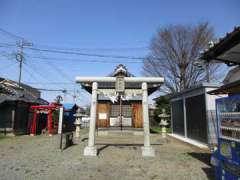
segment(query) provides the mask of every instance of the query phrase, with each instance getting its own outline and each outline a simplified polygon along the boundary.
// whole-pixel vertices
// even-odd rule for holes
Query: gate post
[[[38,113],[34,110],[33,120],[32,120],[30,128],[30,136],[35,136],[36,134],[37,123]]]
[[[89,133],[88,146],[85,147],[84,152],[84,156],[96,156],[97,154],[97,150],[95,146],[95,136],[96,122],[96,118],[97,100],[97,90],[98,86],[97,82],[93,82],[92,87],[92,92],[91,109],[91,113],[90,111],[91,117],[90,122]]]
[[[144,131],[144,146],[142,148],[142,156],[155,156],[155,152],[153,148],[151,147],[150,142],[150,138],[149,121],[148,98],[147,84],[148,83],[144,82],[142,84],[142,99],[143,115]]]
[[[47,124],[48,128],[48,135],[51,136],[52,136],[52,111],[51,108],[48,112],[48,120]]]

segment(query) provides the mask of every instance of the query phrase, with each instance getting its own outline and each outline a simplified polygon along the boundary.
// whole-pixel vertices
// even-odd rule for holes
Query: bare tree
[[[206,67],[210,68],[207,74],[205,68],[199,68],[195,63],[200,52],[202,50],[208,46],[209,41],[213,39],[214,35],[212,26],[211,28],[208,23],[204,22],[196,25],[196,26],[183,25],[179,25],[169,26],[159,29],[157,33],[153,38],[151,42],[150,48],[151,52],[149,56],[144,60],[143,70],[145,75],[150,76],[163,76],[165,79],[165,84],[162,89],[164,92],[171,93],[179,92],[184,89],[192,86],[198,83],[206,80],[208,75],[210,76],[210,79],[214,79],[216,70],[219,66],[215,64],[210,64]]]

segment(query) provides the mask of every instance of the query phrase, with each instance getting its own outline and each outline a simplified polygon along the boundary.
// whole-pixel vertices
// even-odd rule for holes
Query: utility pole
[[[201,70],[206,72],[206,80],[209,84],[211,82],[211,78],[209,62],[205,62],[198,60],[197,60],[192,64]]]
[[[63,102],[66,103],[67,91],[65,88],[63,91],[62,91],[64,95]]]
[[[206,78],[208,83],[210,83],[210,79],[211,81],[210,76],[209,62],[207,61],[205,65],[206,71]]]
[[[22,70],[22,66],[24,58],[24,54],[23,50],[25,46],[32,46],[32,43],[25,41],[27,40],[22,39],[18,42],[17,43],[18,48],[19,46],[19,51],[16,56],[16,60],[19,61],[19,73],[18,84],[19,88],[21,86]]]
[[[77,96],[75,91],[74,89],[74,94],[72,95],[73,99],[73,103],[76,104],[76,100]]]

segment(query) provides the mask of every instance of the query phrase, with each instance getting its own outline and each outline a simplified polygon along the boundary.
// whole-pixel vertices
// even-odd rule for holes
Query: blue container
[[[65,126],[66,131],[73,131],[75,127],[74,122],[75,122],[75,118],[74,115],[76,112],[78,108],[79,107],[75,104],[63,104],[64,112],[64,120],[63,118],[65,125],[66,123],[66,128]]]

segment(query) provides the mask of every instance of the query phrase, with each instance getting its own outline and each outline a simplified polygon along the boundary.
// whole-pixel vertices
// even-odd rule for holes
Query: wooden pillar
[[[33,119],[31,124],[30,131],[30,136],[32,136],[36,135],[37,122],[38,114],[35,110],[34,112]]]
[[[48,133],[50,137],[52,134],[52,110],[49,110],[48,115]]]
[[[16,118],[15,113],[15,109],[12,109],[11,113],[12,111],[11,116],[11,121],[12,125],[11,123],[12,129],[13,134],[14,133],[15,127],[15,116]]]

